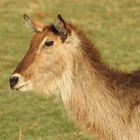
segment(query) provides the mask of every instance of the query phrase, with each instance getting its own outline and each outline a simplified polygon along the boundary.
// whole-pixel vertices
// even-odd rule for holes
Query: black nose
[[[12,88],[13,90],[14,84],[15,86],[18,82],[19,78],[16,76],[11,77],[9,80],[11,89]]]

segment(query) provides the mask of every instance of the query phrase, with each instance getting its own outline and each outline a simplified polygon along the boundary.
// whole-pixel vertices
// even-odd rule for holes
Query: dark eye
[[[54,41],[46,41],[44,45],[44,46],[49,47],[53,45],[54,43]]]

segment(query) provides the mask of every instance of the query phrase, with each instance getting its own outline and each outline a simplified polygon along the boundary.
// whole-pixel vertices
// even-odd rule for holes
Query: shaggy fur
[[[73,28],[80,40],[80,46],[73,62],[73,87],[71,93],[71,95],[65,104],[67,108],[72,114],[75,119],[80,121],[82,125],[86,127],[89,131],[94,133],[99,139],[104,140],[140,140],[139,118],[139,114],[140,92],[140,75],[139,71],[131,73],[124,73],[120,71],[116,71],[110,68],[104,64],[97,50],[81,31],[80,33],[76,28]]]
[[[66,28],[68,28],[71,32],[63,43],[60,38],[58,33],[54,32],[54,28],[52,29],[53,26],[46,26],[41,33],[37,33],[33,39],[31,45],[30,49],[14,73],[17,73],[21,75],[26,79],[28,79],[32,82],[33,90],[37,90],[45,92],[45,93],[59,91],[63,102],[66,109],[71,115],[73,119],[79,121],[82,127],[86,128],[89,132],[93,133],[99,140],[140,140],[140,75],[140,71],[136,71],[132,73],[126,73],[119,71],[114,70],[105,65],[98,51],[85,35],[75,27],[70,24],[66,24]],[[42,49],[39,53],[35,53],[39,45],[44,37],[50,37],[55,41],[55,45],[50,48]]]

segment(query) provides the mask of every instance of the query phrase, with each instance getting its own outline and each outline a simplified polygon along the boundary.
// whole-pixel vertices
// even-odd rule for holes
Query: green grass
[[[0,140],[76,140],[91,140],[92,138],[87,133],[80,130],[79,126],[72,121],[68,117],[62,104],[56,97],[48,97],[27,92],[23,93],[12,91],[9,87],[8,80],[12,72],[25,53],[28,47],[33,34],[24,27],[22,16],[25,12],[30,15],[35,19],[49,23],[54,21],[54,18],[59,12],[69,21],[77,25],[81,29],[86,32],[89,37],[99,49],[106,62],[113,67],[126,71],[131,71],[140,68],[140,64],[139,60],[140,56],[140,10],[140,0],[120,0],[122,1],[114,0],[88,0],[84,1],[78,0],[37,0],[22,1],[18,0],[0,0],[0,40],[1,44],[0,49]]]

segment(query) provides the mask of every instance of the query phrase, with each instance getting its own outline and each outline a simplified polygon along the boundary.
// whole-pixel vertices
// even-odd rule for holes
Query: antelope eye
[[[51,47],[54,43],[54,41],[49,40],[45,42],[44,46],[49,47]]]

